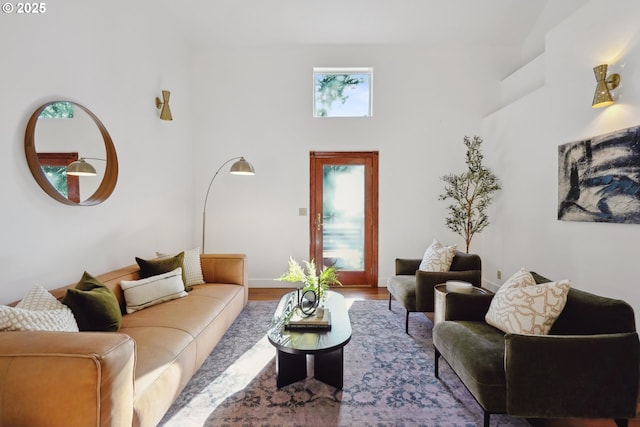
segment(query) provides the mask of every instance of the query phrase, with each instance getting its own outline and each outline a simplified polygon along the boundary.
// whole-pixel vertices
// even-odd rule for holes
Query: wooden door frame
[[[366,158],[371,161],[371,173],[365,177],[366,194],[370,194],[370,200],[365,200],[365,218],[370,218],[371,236],[368,249],[371,256],[369,270],[364,272],[372,288],[378,288],[378,167],[379,153],[375,151],[311,151],[309,156],[310,160],[310,194],[309,229],[309,248],[310,258],[313,258],[317,248],[315,221],[314,214],[318,207],[316,193],[319,190],[313,177],[316,166],[316,160],[324,160],[336,158]]]
[[[43,153],[37,153],[37,158],[41,166],[62,166],[66,167],[71,163],[78,160],[78,152]],[[67,199],[75,203],[80,203],[79,176],[67,175]],[[53,191],[57,192],[54,188]]]

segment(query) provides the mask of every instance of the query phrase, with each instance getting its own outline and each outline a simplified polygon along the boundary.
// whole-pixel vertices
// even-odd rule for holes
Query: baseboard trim
[[[484,279],[483,280],[482,286],[490,291],[495,293],[500,287],[501,285],[497,283]]]

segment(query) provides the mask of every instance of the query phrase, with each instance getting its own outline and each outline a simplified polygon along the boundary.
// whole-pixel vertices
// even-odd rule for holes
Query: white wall
[[[463,246],[463,241],[444,226],[445,203],[437,200],[443,186],[439,177],[447,173],[465,169],[463,136],[480,132],[481,117],[498,108],[498,80],[514,67],[510,59],[518,60],[519,52],[497,48],[366,45],[352,46],[328,45],[289,45],[277,47],[242,47],[228,48],[201,46],[193,65],[198,88],[196,92],[197,118],[196,212],[194,218],[199,221],[206,188],[216,168],[229,158],[243,154],[256,167],[256,176],[236,177],[226,173],[216,178],[207,209],[207,252],[239,251],[248,253],[251,286],[278,286],[272,281],[284,271],[289,255],[303,260],[309,257],[308,217],[298,217],[298,208],[309,206],[309,151],[379,150],[380,154],[379,191],[379,282],[386,285],[386,278],[394,273],[394,257],[420,257],[433,238]],[[314,66],[370,66],[374,68],[373,118],[312,118],[312,70]]]
[[[493,281],[498,267],[506,274],[524,264],[552,277],[570,276],[586,290],[605,286],[608,293],[635,301],[632,268],[628,260],[637,226],[567,223],[556,221],[556,145],[636,124],[638,106],[636,29],[637,7],[629,0],[616,14],[615,25],[602,32],[599,17],[609,15],[604,5],[591,1],[546,35],[544,87],[481,120],[500,107],[499,79],[512,71],[518,59],[537,53],[534,33],[520,52],[502,47],[487,48],[420,45],[326,45],[236,46],[187,44],[175,27],[152,13],[152,2],[115,1],[101,4],[64,0],[51,5],[43,16],[1,15],[0,35],[12,45],[3,50],[0,113],[4,144],[0,148],[0,179],[5,183],[0,221],[2,228],[0,302],[14,301],[36,282],[50,288],[74,282],[84,270],[98,274],[133,262],[133,256],[152,257],[155,250],[177,250],[200,244],[202,204],[207,185],[217,167],[232,156],[243,155],[256,166],[256,177],[237,177],[222,173],[215,182],[209,201],[207,245],[208,252],[247,252],[251,286],[268,286],[285,269],[287,257],[308,258],[308,218],[298,216],[298,207],[308,207],[308,155],[311,150],[376,150],[380,151],[379,284],[392,274],[395,256],[420,256],[433,237],[462,246],[463,241],[444,226],[445,203],[437,200],[443,186],[439,176],[464,169],[462,136],[479,133],[486,138],[486,161],[495,168],[505,187],[497,199],[491,226],[473,241],[471,250],[482,254],[487,280]],[[53,201],[38,187],[28,171],[22,145],[27,118],[42,103],[60,98],[70,99],[91,108],[109,129],[119,155],[120,173],[116,190],[106,203],[93,207],[68,207]],[[367,119],[313,119],[311,70],[315,66],[374,66],[374,117]],[[620,104],[605,110],[591,110],[589,105],[594,85],[592,66],[609,61],[623,73]],[[153,101],[163,88],[170,90],[174,122],[160,122]],[[542,15],[535,33],[555,22],[552,11]]]
[[[190,217],[194,198],[189,190],[193,177],[189,172],[193,151],[191,142],[190,83],[188,64],[189,51],[168,25],[150,19],[148,5],[138,2],[115,1],[98,3],[69,0],[49,3],[46,13],[38,16],[1,14],[0,19],[0,35],[3,41],[0,116],[1,143],[0,148],[0,180],[3,184],[0,218],[1,235],[0,256],[0,303],[17,300],[36,282],[51,289],[78,281],[84,269],[96,275],[134,262],[134,256],[153,257],[155,250],[177,250],[196,243]],[[109,130],[118,154],[120,171],[116,190],[105,203],[92,207],[70,207],[54,201],[39,188],[28,169],[24,153],[24,136],[27,120],[39,105],[56,99],[68,99],[86,106],[96,114]],[[171,104],[175,120],[171,122],[160,121],[153,101],[163,88],[172,91]]]
[[[494,284],[499,284],[520,267],[524,266],[550,278],[558,279],[569,278],[577,288],[628,301],[638,313],[640,309],[640,274],[636,263],[640,225],[557,221],[558,146],[640,124],[640,29],[637,24],[640,17],[640,3],[634,0],[609,2],[594,1],[588,3],[547,33],[544,57],[544,86],[487,117],[483,123],[483,132],[487,141],[486,158],[502,179],[503,187],[492,209],[493,224],[482,237],[482,249],[485,279]],[[593,67],[602,63],[610,64],[610,72],[620,72],[622,80],[616,105],[603,109],[591,109],[591,102],[595,88]],[[505,272],[502,281],[496,279],[496,270]]]
[[[524,62],[532,60],[544,52],[546,34],[574,12],[585,4],[589,0],[563,0],[561,1],[547,1],[535,24],[524,41],[522,46],[521,57]]]

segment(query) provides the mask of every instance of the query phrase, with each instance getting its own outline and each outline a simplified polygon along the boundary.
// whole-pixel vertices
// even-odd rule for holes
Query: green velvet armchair
[[[405,332],[408,333],[409,312],[434,312],[434,287],[449,280],[463,281],[468,282],[477,287],[481,287],[481,258],[477,255],[457,251],[452,261],[449,272],[432,272],[422,271],[418,269],[422,260],[416,259],[396,258],[395,263],[395,275],[389,278],[387,284],[389,295],[389,310],[391,310],[391,302],[393,297],[406,309],[405,324]]]
[[[493,295],[470,295],[451,293],[446,294],[445,320],[434,327],[433,338],[436,357],[434,376],[438,377],[439,357],[444,358],[484,410],[485,416],[484,426],[488,427],[491,413],[505,413],[513,416],[531,418],[613,418],[618,426],[627,426],[629,418],[636,416],[640,375],[640,346],[632,307],[626,302],[599,296],[573,288],[569,292],[566,305],[548,335],[528,335],[506,334],[483,321]],[[549,280],[533,273],[538,284]]]

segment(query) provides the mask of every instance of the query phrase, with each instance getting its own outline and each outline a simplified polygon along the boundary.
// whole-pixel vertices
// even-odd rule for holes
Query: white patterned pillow
[[[43,310],[51,310],[63,308],[67,307],[59,301],[43,287],[39,285],[32,287],[21,301],[16,304],[16,308],[21,308],[27,310],[34,310],[38,311]]]
[[[505,283],[496,293],[491,302],[490,307],[485,316],[486,322],[506,333],[547,335],[556,320],[564,308],[570,287],[570,280],[565,280],[540,284],[536,284],[530,273],[520,270]]]
[[[186,285],[188,289],[194,285],[204,284],[205,282],[203,276],[200,258],[200,247],[185,251],[184,252],[183,267],[184,269]],[[178,253],[156,252],[156,255],[161,258],[171,257],[176,255]]]
[[[78,332],[78,327],[75,318],[71,310],[65,305],[59,301],[45,289],[42,286],[36,285],[27,294],[15,307],[0,306],[0,330],[7,331],[55,331]]]
[[[157,304],[186,296],[189,294],[184,290],[184,284],[182,278],[182,270],[180,267],[170,272],[135,281],[121,281],[120,285],[124,293],[127,313],[132,313]]]
[[[509,288],[516,288],[536,285],[536,281],[531,274],[526,268],[522,267],[505,281],[496,294],[500,293],[501,290],[505,290]]]
[[[432,243],[425,252],[418,270],[436,272],[445,272],[449,271],[453,259],[456,253],[457,245],[448,246],[444,246],[435,238]]]

